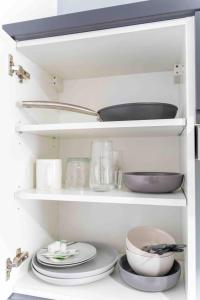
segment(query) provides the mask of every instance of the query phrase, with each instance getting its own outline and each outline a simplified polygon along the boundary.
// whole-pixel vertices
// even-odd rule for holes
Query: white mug
[[[62,185],[62,163],[61,159],[40,159],[36,160],[36,189],[38,190],[49,191],[53,191],[61,189]]]

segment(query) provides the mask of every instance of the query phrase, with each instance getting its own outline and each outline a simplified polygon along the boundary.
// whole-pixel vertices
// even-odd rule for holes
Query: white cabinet
[[[57,300],[72,299],[126,299],[149,300],[153,299],[164,300],[195,299],[196,286],[195,237],[195,162],[194,139],[195,109],[195,89],[194,22],[193,18],[176,20],[62,36],[18,42],[16,48],[6,52],[4,58],[11,52],[16,63],[21,65],[31,74],[31,79],[19,84],[17,77],[5,77],[7,81],[6,92],[10,94],[10,102],[2,106],[2,113],[6,108],[10,119],[5,114],[1,120],[2,135],[8,144],[3,158],[3,170],[9,170],[10,185],[2,186],[5,203],[0,220],[2,234],[4,238],[4,253],[0,258],[3,264],[8,256],[13,256],[16,248],[20,247],[30,252],[30,256],[39,248],[55,238],[101,241],[113,245],[123,254],[125,247],[125,236],[128,229],[141,224],[152,225],[163,228],[175,236],[176,240],[187,244],[186,257],[181,257],[183,268],[183,277],[178,286],[169,292],[152,295],[132,290],[121,283],[117,274],[89,286],[66,288],[53,287],[37,280],[28,270],[28,261],[17,270],[12,270],[10,282],[3,281],[4,269],[1,275],[4,290]],[[57,193],[39,193],[35,191],[34,172],[34,163],[36,158],[62,158],[65,164],[67,157],[89,156],[91,141],[96,137],[100,138],[109,137],[113,142],[115,148],[123,152],[124,169],[128,171],[166,171],[183,172],[185,176],[183,191],[166,195],[144,195],[121,191],[100,194],[89,191],[82,193],[63,190]],[[89,107],[96,110],[104,106],[128,102],[153,101],[161,101],[176,104],[179,109],[177,118],[173,120],[163,120],[116,122],[101,123],[97,122],[69,123],[63,113],[38,112],[34,117],[29,110],[18,107],[16,103],[23,100],[56,100]],[[63,90],[54,89],[51,78],[53,74],[63,82]],[[174,64],[184,65],[184,72],[177,78],[174,72]],[[8,72],[6,63],[3,71]]]

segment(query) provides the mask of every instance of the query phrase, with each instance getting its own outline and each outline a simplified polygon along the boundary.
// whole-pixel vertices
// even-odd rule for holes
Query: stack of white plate
[[[66,286],[78,285],[90,283],[104,278],[111,274],[113,271],[116,263],[118,259],[118,254],[116,250],[109,246],[104,244],[96,243],[91,244],[83,243],[75,243],[67,248],[69,249],[78,249],[79,254],[69,257],[63,260],[55,260],[49,259],[43,255],[48,249],[40,249],[37,253],[32,260],[32,268],[33,272],[37,277],[46,282],[57,285]]]

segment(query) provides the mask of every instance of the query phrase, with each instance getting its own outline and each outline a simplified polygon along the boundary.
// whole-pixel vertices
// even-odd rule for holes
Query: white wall
[[[182,241],[181,232],[181,210],[177,208],[153,207],[153,208],[142,206],[114,205],[70,203],[61,203],[59,207],[59,231],[61,239],[76,240],[89,240],[105,242],[115,247],[122,253],[124,252],[125,242],[125,234],[131,228],[143,224],[156,226],[162,228],[175,236],[177,241]],[[179,85],[174,84],[173,72],[137,74],[72,80],[64,80],[64,89],[59,98],[60,100],[83,106],[89,107],[96,110],[106,106],[128,102],[147,101],[164,101],[181,106],[182,99],[179,98]],[[169,171],[180,172],[179,158],[180,154],[179,138],[175,137],[155,138],[112,138],[114,149],[122,151],[123,159],[123,170],[126,171]],[[60,139],[60,156],[66,164],[66,157],[90,157],[91,139],[72,140]]]
[[[153,73],[132,74],[117,76],[112,76],[104,77],[67,80],[64,81],[64,89],[60,96],[60,101],[68,102],[79,105],[86,106],[94,110],[98,110],[106,106],[123,103],[145,101],[161,101],[174,104],[178,106],[180,111],[181,106],[185,106],[179,94],[180,90],[180,85],[174,84],[174,77],[173,72],[155,72]]]
[[[0,3],[0,22],[1,24],[6,23],[17,22],[25,20],[41,18],[56,15],[57,7],[57,0],[6,0],[8,1],[1,0]]]
[[[58,0],[58,14],[72,13],[75,12],[87,10],[96,9],[104,7],[114,6],[119,5],[132,3],[139,2],[144,2],[145,0]]]

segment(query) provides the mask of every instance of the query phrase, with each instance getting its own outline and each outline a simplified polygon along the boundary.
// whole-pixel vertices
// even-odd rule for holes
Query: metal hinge
[[[18,267],[27,259],[29,255],[28,252],[22,252],[20,247],[16,251],[16,255],[13,259],[13,262],[9,257],[6,261],[6,280],[9,280],[10,279],[10,275],[13,268],[17,268]]]
[[[16,74],[19,79],[19,82],[22,83],[23,83],[23,80],[30,79],[30,75],[21,65],[17,66],[15,66],[13,56],[11,55],[9,55],[9,75],[12,76],[15,74]]]

